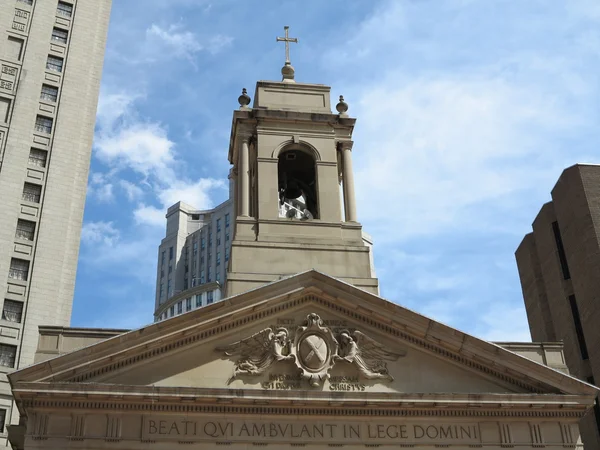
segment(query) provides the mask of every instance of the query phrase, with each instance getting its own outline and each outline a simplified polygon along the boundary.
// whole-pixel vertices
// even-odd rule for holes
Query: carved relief
[[[394,381],[388,370],[386,361],[394,361],[407,353],[400,351],[389,351],[383,345],[359,331],[342,330],[335,332],[325,324],[317,314],[311,313],[307,317],[304,325],[299,327],[292,333],[288,328],[280,327],[274,333],[272,328],[267,328],[247,338],[224,347],[217,347],[216,350],[224,352],[226,356],[240,356],[235,362],[233,376],[228,380],[228,384],[241,375],[261,375],[277,361],[289,361],[295,363],[300,377],[305,380],[313,387],[319,387],[329,376],[330,371],[336,363],[354,365],[362,378],[371,380]]]
[[[323,326],[323,322],[317,314],[312,313],[307,316],[306,326],[298,327],[295,337],[293,349],[297,355],[297,364],[303,378],[307,380],[311,386],[316,387],[320,385],[328,376],[328,372],[335,363],[335,357],[337,353],[339,345],[330,328]]]
[[[251,375],[260,375],[276,361],[295,360],[295,356],[290,354],[290,343],[288,330],[284,328],[277,328],[274,333],[271,328],[267,328],[247,338],[224,347],[217,347],[216,351],[222,351],[228,356],[240,355],[240,357],[235,364],[234,372],[227,384],[229,384],[237,377],[242,374]]]

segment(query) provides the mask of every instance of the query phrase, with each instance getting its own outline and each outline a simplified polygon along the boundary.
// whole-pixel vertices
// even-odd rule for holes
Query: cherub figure
[[[238,375],[257,375],[261,374],[276,361],[295,360],[295,356],[290,354],[289,349],[290,344],[288,331],[284,328],[277,328],[274,333],[271,328],[267,328],[245,339],[239,341],[224,347],[217,347],[216,351],[222,351],[228,356],[239,355],[240,357],[235,363],[234,372],[232,376],[228,381],[229,385]]]
[[[405,356],[406,353],[402,351],[390,351],[385,349],[383,345],[365,335],[361,331],[356,331],[352,334],[347,330],[343,330],[338,337],[338,341],[339,345],[338,354],[333,356],[333,361],[344,361],[354,364],[358,369],[361,375],[368,379],[385,379],[389,381],[393,381],[393,377],[388,372],[386,361],[395,361],[401,356]]]

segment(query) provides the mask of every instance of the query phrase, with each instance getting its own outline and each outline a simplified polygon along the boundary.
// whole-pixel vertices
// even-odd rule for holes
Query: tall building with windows
[[[0,289],[3,304],[0,327],[0,419],[11,417],[11,398],[6,373],[33,363],[38,341],[38,325],[69,326],[82,221],[99,89],[111,4],[111,0],[0,0]],[[0,437],[6,436],[2,425]]]
[[[572,375],[592,384],[600,383],[600,279],[600,165],[578,164],[564,170],[552,192],[552,201],[543,205],[533,223],[533,232],[526,235],[516,251],[516,258],[531,334],[534,341],[563,341],[566,362]],[[600,448],[600,407],[597,400],[593,413],[582,420],[582,436],[587,448]]]
[[[160,321],[218,301],[224,296],[223,288],[227,274],[227,264],[230,256],[232,236],[233,197],[211,210],[197,210],[181,201],[167,209],[167,218],[166,235],[159,246],[154,321]]]

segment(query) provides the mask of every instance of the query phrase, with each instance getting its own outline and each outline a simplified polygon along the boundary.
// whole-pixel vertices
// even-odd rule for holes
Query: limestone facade
[[[564,341],[566,362],[572,375],[596,385],[600,377],[600,331],[597,326],[600,316],[598,305],[598,293],[600,289],[600,225],[600,165],[578,164],[563,171],[552,192],[552,201],[543,205],[533,224],[533,232],[526,235],[516,251],[516,259],[531,333],[534,340]],[[596,400],[595,411],[583,420],[581,428],[585,443],[589,442],[592,448],[600,448],[600,406]]]
[[[11,415],[11,392],[6,373],[33,363],[38,341],[38,324],[68,326],[70,318],[95,118],[111,2],[106,0],[0,0],[0,148],[0,289],[2,293],[3,311],[0,324],[0,413],[9,423]],[[5,441],[6,433],[2,428],[0,436]]]
[[[592,406],[598,389],[568,375],[517,354],[501,346],[479,340],[326,275],[311,270],[129,333],[114,332],[116,336],[9,375],[22,419],[20,425],[10,427],[9,436],[14,449],[43,448],[199,448],[308,447],[317,449],[338,446],[352,449],[414,447],[423,449],[446,448],[581,448],[578,423]],[[542,357],[560,361],[560,347],[549,343]],[[68,330],[46,330],[45,336],[65,334]],[[544,347],[531,345],[527,351],[537,355]],[[527,344],[505,344],[517,346],[526,351]],[[44,350],[54,346],[45,339]]]

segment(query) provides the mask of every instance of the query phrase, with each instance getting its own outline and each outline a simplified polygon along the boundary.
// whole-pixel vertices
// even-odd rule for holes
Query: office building
[[[533,222],[533,231],[526,235],[516,251],[516,258],[531,334],[534,341],[563,341],[566,362],[571,374],[594,385],[600,378],[600,277],[600,165],[577,164],[564,170],[552,191],[552,201],[544,204]],[[582,436],[587,448],[600,448],[600,408],[596,400],[595,410],[582,421]]]
[[[9,422],[11,402],[7,373],[32,364],[38,343],[38,325],[69,326],[95,119],[111,4],[111,0],[0,0],[0,289],[3,305],[0,328],[0,420]]]

